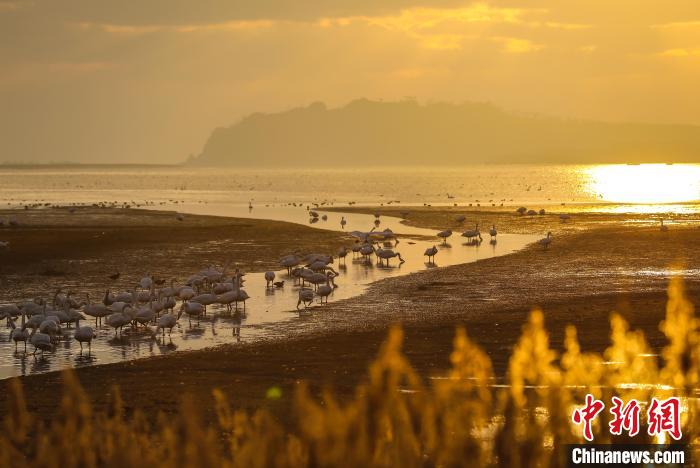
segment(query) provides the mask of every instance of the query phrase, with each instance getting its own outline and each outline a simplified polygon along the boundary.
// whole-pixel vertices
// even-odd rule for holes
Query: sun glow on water
[[[589,180],[588,184],[590,192],[602,201],[621,203],[637,203],[641,204],[691,202],[700,200],[700,165],[684,164],[671,165],[661,164],[644,164],[642,165],[608,165],[591,167],[587,169]]]

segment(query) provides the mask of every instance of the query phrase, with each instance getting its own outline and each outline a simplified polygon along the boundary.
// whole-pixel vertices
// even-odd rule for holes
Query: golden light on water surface
[[[602,201],[618,203],[660,204],[667,203],[692,202],[700,199],[700,165],[684,164],[667,165],[663,164],[643,164],[639,165],[608,165],[591,167],[587,169],[589,191]]]

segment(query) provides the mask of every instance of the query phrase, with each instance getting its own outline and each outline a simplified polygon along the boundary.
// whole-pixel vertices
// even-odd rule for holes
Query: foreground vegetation
[[[56,416],[49,424],[27,412],[21,383],[16,379],[9,387],[12,394],[0,436],[0,458],[5,466],[116,466],[243,466],[480,466],[497,463],[506,466],[566,466],[565,444],[582,442],[581,429],[570,422],[573,409],[581,405],[587,392],[609,404],[613,395],[646,403],[653,398],[681,397],[684,404],[682,416],[683,443],[694,443],[700,428],[696,390],[699,383],[700,333],[693,307],[685,297],[680,281],[670,284],[666,318],[659,326],[669,340],[660,358],[653,354],[641,332],[629,330],[627,323],[616,313],[611,316],[611,345],[602,355],[581,352],[574,327],[567,329],[564,353],[559,355],[550,348],[542,311],[533,311],[512,354],[504,387],[496,384],[488,356],[469,339],[464,329],[457,329],[449,374],[426,382],[417,375],[401,352],[402,333],[399,328],[392,329],[378,356],[370,366],[366,383],[358,387],[352,401],[338,401],[329,389],[318,398],[305,384],[299,385],[294,400],[296,427],[284,428],[265,409],[252,413],[234,411],[222,392],[213,390],[219,424],[207,427],[200,419],[196,403],[186,398],[174,414],[162,414],[154,425],[138,412],[126,416],[116,390],[110,412],[94,413],[74,374],[65,372],[63,397],[56,397]],[[631,441],[609,433],[607,425],[610,415],[606,407],[593,426],[596,443]],[[659,442],[646,436],[646,418],[639,418],[643,428],[631,443]]]

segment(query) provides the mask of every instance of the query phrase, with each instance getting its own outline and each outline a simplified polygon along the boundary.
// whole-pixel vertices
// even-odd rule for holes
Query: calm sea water
[[[566,166],[548,165],[504,165],[433,169],[425,167],[346,170],[303,169],[293,170],[257,170],[166,167],[71,167],[4,168],[0,166],[0,200],[6,205],[37,201],[66,203],[106,201],[167,202],[171,200],[233,204],[261,203],[265,204],[322,202],[338,204],[353,202],[360,204],[399,203],[406,205],[425,204],[478,204],[482,206],[517,205],[568,205],[570,210],[582,207],[606,210],[680,211],[695,210],[694,204],[700,200],[700,165],[657,165]]]
[[[308,211],[296,205],[311,203],[345,205],[351,202],[368,205],[387,204],[411,205],[422,204],[501,206],[524,205],[530,207],[566,205],[565,211],[577,210],[687,212],[697,210],[700,193],[700,165],[521,166],[478,166],[448,169],[414,168],[358,170],[273,170],[201,169],[174,167],[102,167],[0,168],[0,206],[14,206],[25,203],[92,203],[105,201],[137,203],[189,213],[272,219],[308,224]],[[214,309],[207,319],[190,324],[184,316],[171,337],[153,339],[148,332],[127,332],[124,338],[115,339],[113,331],[107,327],[97,328],[91,355],[81,353],[69,329],[55,350],[40,360],[14,351],[14,345],[6,339],[10,330],[0,329],[0,378],[147,357],[179,350],[193,350],[224,343],[253,340],[275,336],[275,324],[299,317],[295,307],[298,290],[284,271],[277,271],[278,278],[288,280],[283,290],[267,290],[262,273],[247,275],[246,289],[250,296],[246,316],[230,317]],[[365,291],[368,284],[388,277],[403,275],[431,268],[470,262],[514,252],[538,237],[500,233],[497,244],[467,245],[457,234],[449,245],[440,245],[436,265],[426,264],[423,250],[436,243],[433,231],[406,226],[396,218],[382,217],[381,229],[390,227],[398,234],[431,236],[429,240],[404,241],[395,247],[407,260],[403,265],[394,264],[388,268],[357,260],[336,266],[340,273],[331,301],[353,297]],[[373,225],[373,215],[330,213],[327,220],[313,225],[318,228],[340,230],[340,216],[345,216],[348,222],[347,230],[369,230]],[[0,303],[16,302],[19,298],[0,298]]]

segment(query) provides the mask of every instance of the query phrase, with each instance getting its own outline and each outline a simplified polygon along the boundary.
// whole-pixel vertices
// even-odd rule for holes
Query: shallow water
[[[1,168],[0,204],[11,207],[29,203],[82,204],[117,202],[189,213],[269,219],[309,224],[308,204],[318,203],[321,207],[354,203],[368,205],[414,205],[505,206],[522,205],[534,208],[553,205],[562,211],[696,212],[700,195],[700,165],[581,166],[527,165],[500,165],[441,169],[419,168],[348,170],[252,170],[167,167],[78,167]],[[225,316],[214,312],[191,327],[185,315],[171,337],[153,339],[148,331],[126,331],[122,339],[115,339],[112,329],[98,329],[91,355],[81,354],[70,329],[55,351],[40,359],[13,353],[14,344],[0,340],[0,378],[77,366],[108,363],[157,355],[177,350],[193,350],[230,342],[254,340],[274,336],[274,323],[296,318],[297,288],[284,272],[277,272],[278,279],[287,280],[283,289],[266,290],[262,274],[247,274],[245,288],[250,296],[245,315]],[[331,302],[361,294],[371,282],[388,277],[418,272],[435,266],[425,264],[424,249],[438,244],[437,267],[475,261],[512,252],[535,240],[535,236],[499,234],[497,244],[465,245],[457,233],[450,240],[450,245],[441,246],[433,231],[401,225],[398,219],[382,217],[379,229],[390,228],[402,237],[397,249],[407,261],[399,267],[395,261],[387,268],[348,259],[346,265],[333,265],[340,273]],[[312,225],[317,228],[340,230],[340,216],[349,220],[345,230],[368,230],[373,226],[374,216],[329,212],[327,221],[320,220]],[[322,306],[315,305],[308,314],[322,313]],[[10,330],[2,329],[0,339],[7,339]],[[405,236],[430,236],[426,239],[410,240]]]
[[[8,341],[0,341],[0,378],[95,364],[102,364],[159,355],[169,352],[200,349],[226,343],[268,338],[275,335],[274,323],[293,319],[301,314],[323,313],[323,306],[316,301],[309,310],[296,311],[299,288],[283,269],[276,272],[277,280],[286,280],[283,288],[267,289],[263,273],[246,274],[244,288],[250,296],[244,313],[230,314],[215,306],[208,307],[208,317],[190,322],[185,314],[171,335],[153,337],[144,327],[136,331],[127,329],[122,338],[115,338],[113,330],[105,326],[97,330],[97,336],[92,345],[92,353],[80,353],[80,347],[72,338],[72,330],[66,330],[63,338],[55,351],[37,359],[22,352],[14,353],[14,344]],[[341,274],[336,280],[338,287],[329,298],[331,302],[356,296],[364,292],[369,283],[389,277],[408,274],[432,268],[476,261],[513,252],[534,241],[537,236],[498,234],[498,242],[491,244],[487,237],[480,245],[465,245],[465,240],[456,231],[446,244],[441,244],[433,231],[403,225],[398,218],[381,217],[379,230],[389,228],[399,235],[399,244],[393,249],[401,254],[406,263],[399,264],[397,259],[390,260],[390,267],[376,265],[375,259],[368,263],[360,259],[353,259],[351,252],[343,263],[336,260],[332,267]],[[215,203],[205,204],[181,204],[178,209],[184,213],[272,219],[309,224],[309,214],[305,208],[281,207],[255,207],[251,210],[245,205]],[[343,216],[347,221],[346,230],[369,231],[376,220],[372,215],[319,212],[329,218],[313,224],[315,228],[341,230],[340,220]],[[440,249],[433,264],[427,264],[423,252],[434,244]],[[1,334],[7,340],[8,330]]]
[[[262,170],[227,168],[151,167],[0,167],[0,201],[12,205],[24,202],[87,203],[102,201],[167,202],[171,200],[190,202],[246,203],[252,199],[256,205],[320,202],[341,204],[351,202],[372,205],[383,203],[416,204],[452,204],[481,206],[522,205],[535,207],[566,204],[568,210],[582,208],[586,210],[664,212],[695,210],[700,199],[700,164],[658,164],[624,165],[479,165],[450,168],[410,167],[396,168],[370,168],[355,170],[300,169],[294,170]]]

